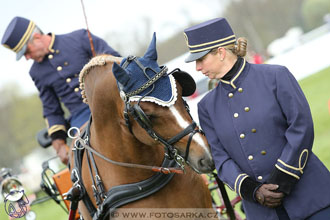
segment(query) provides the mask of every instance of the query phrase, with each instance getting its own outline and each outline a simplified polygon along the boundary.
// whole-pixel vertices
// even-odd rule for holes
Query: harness
[[[106,193],[101,178],[99,177],[97,168],[92,151],[85,146],[89,146],[89,142],[91,119],[90,119],[85,131],[82,135],[81,140],[87,141],[83,146],[81,141],[76,142],[73,152],[74,156],[74,164],[71,175],[71,180],[74,182],[73,187],[67,194],[67,200],[82,200],[84,203],[90,214],[93,219],[103,219],[109,216],[115,209],[131,202],[133,202],[146,197],[156,192],[165,186],[174,176],[175,172],[159,172],[147,179],[137,183],[121,185],[113,187]],[[84,154],[86,154],[88,163],[89,171],[92,178],[93,185],[92,185],[94,197],[96,201],[97,208],[95,208],[85,189],[84,184],[81,177],[82,161]],[[161,167],[179,167],[174,160],[170,160],[166,157],[165,157]],[[71,196],[70,191],[74,191],[74,187],[80,190],[79,195]],[[95,174],[93,179],[92,168]]]
[[[188,159],[190,145],[194,134],[203,132],[195,127],[198,127],[194,121],[185,129],[175,136],[167,140],[162,137],[153,130],[152,125],[148,117],[144,112],[139,105],[140,102],[145,95],[139,99],[138,103],[133,105],[129,104],[129,97],[139,93],[152,86],[152,88],[148,94],[153,90],[155,82],[161,77],[167,74],[167,68],[163,67],[158,73],[149,67],[144,67],[134,56],[129,56],[123,66],[124,68],[132,61],[136,62],[149,80],[137,90],[127,94],[122,90],[123,86],[119,84],[120,93],[121,97],[125,103],[124,115],[127,127],[134,136],[129,119],[130,114],[147,132],[154,140],[158,141],[164,145],[166,151],[164,159],[161,167],[143,165],[126,163],[114,161],[106,157],[92,148],[89,141],[90,137],[90,128],[92,121],[91,117],[83,134],[76,137],[70,136],[70,129],[68,132],[69,137],[76,139],[74,149],[73,147],[74,161],[71,176],[73,186],[66,195],[66,199],[71,201],[71,210],[70,215],[74,217],[79,201],[83,201],[91,216],[95,220],[103,219],[110,216],[115,209],[119,207],[146,197],[156,192],[165,186],[173,177],[175,173],[183,173],[185,164]],[[95,161],[94,154],[110,163],[122,166],[149,169],[158,173],[147,179],[137,183],[121,185],[113,187],[107,192],[106,192],[102,181],[98,173],[98,170]],[[82,161],[85,153],[90,175],[92,179],[92,184],[93,194],[96,202],[97,208],[95,208],[87,193],[83,182],[81,173],[82,167]],[[184,157],[178,154],[173,145],[188,134],[189,136]],[[145,73],[148,68],[157,74],[151,78]],[[190,117],[189,108],[185,101],[183,100]],[[168,74],[172,74],[175,71],[181,70],[176,69]],[[79,129],[75,128],[79,133]]]

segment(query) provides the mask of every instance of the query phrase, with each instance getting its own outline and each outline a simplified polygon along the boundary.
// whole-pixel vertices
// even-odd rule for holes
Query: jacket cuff
[[[50,135],[52,141],[56,140],[57,139],[61,139],[66,141],[67,135],[67,133],[66,132],[62,130],[57,130],[59,131],[56,131]]]
[[[288,196],[295,185],[298,181],[299,180],[291,175],[285,173],[276,168],[275,168],[267,181],[267,183],[275,184],[279,185],[278,191],[285,193]]]
[[[243,199],[253,202],[255,202],[256,201],[254,197],[256,190],[263,184],[256,181],[249,177],[248,177],[244,179],[241,185],[241,189],[240,193]]]
[[[308,149],[303,149],[301,153],[300,152],[299,160],[294,164],[292,164],[288,161],[283,160],[279,158],[276,163],[275,166],[277,169],[299,180],[301,176],[302,175],[308,159],[309,153]]]

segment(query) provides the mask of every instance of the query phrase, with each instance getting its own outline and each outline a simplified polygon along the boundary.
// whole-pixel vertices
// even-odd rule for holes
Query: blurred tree
[[[133,54],[137,55],[142,56],[149,43],[149,40],[151,40],[151,34],[150,36],[151,28],[151,24],[152,22],[150,17],[144,17],[140,19],[139,18],[139,22],[135,21],[132,21],[123,26],[122,29],[108,32],[104,38],[111,46],[121,53],[123,57]]]
[[[9,85],[1,89],[2,98],[0,106],[0,148],[1,152],[0,157],[0,167],[17,167],[19,160],[33,149],[38,146],[36,139],[37,132],[42,129],[45,125],[42,115],[42,110],[41,103],[37,94],[25,96],[19,92],[17,85]]]
[[[249,48],[255,52],[265,54],[265,50],[268,44],[275,39],[284,35],[289,28],[296,26],[302,26],[302,18],[301,16],[302,0],[279,0],[275,1],[271,0],[232,0],[222,16],[227,18],[233,29],[237,37],[246,37],[250,43]]]
[[[266,49],[270,42],[278,38],[283,37],[288,30],[293,27],[301,27],[305,32],[317,27],[323,22],[322,20],[325,14],[330,12],[330,1],[328,0],[264,0],[223,0],[211,1],[191,0],[189,4],[207,4],[210,11],[204,10],[199,11],[183,10],[179,13],[186,21],[186,26],[180,28],[177,34],[167,37],[166,41],[158,41],[159,63],[162,64],[188,51],[183,38],[183,29],[206,20],[196,20],[195,13],[209,14],[209,19],[216,17],[226,17],[230,23],[237,37],[246,37],[248,40],[248,49],[252,52],[263,55],[263,59],[267,59],[267,54]],[[110,32],[106,35],[105,39],[124,56],[131,54],[142,55],[144,52],[150,40],[153,26],[152,18],[146,16],[142,19],[132,20],[119,30]],[[177,24],[172,23],[168,25],[173,27],[173,29],[177,28]]]
[[[308,31],[313,29],[321,25],[325,22],[324,17],[325,15],[330,13],[330,1],[328,0],[304,0],[303,3],[302,7],[302,11],[304,23],[304,29]]]

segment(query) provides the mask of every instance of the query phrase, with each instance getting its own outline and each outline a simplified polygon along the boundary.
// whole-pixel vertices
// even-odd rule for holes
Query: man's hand
[[[68,161],[68,157],[69,147],[65,142],[64,140],[60,139],[56,139],[52,141],[52,145],[63,164],[67,165]]]
[[[256,199],[260,204],[270,208],[274,208],[280,205],[284,196],[284,193],[280,192],[275,192],[278,188],[280,186],[273,184],[263,184],[256,192],[255,197]]]

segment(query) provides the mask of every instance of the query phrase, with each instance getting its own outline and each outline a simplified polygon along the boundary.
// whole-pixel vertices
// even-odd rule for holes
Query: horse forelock
[[[103,66],[107,64],[108,63],[113,63],[115,62],[119,64],[122,60],[124,58],[120,57],[116,57],[111,55],[102,54],[104,55],[99,55],[94,57],[86,64],[84,66],[80,72],[79,77],[79,78],[81,93],[83,100],[84,103],[88,103],[85,90],[85,84],[84,80],[86,76],[94,67],[99,66]]]

